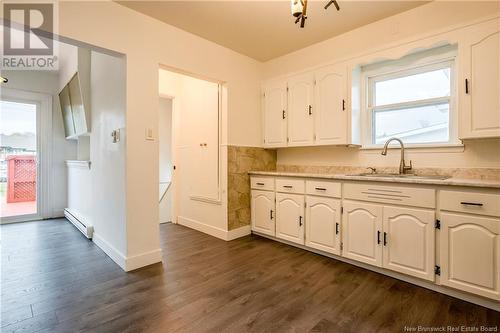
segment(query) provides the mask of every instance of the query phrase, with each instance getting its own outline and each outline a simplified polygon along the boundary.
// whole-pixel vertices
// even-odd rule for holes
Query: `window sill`
[[[406,150],[410,150],[413,152],[429,153],[454,152],[462,152],[465,150],[465,146],[460,143],[452,143],[448,144],[409,144],[404,146]],[[379,151],[383,149],[384,145],[369,145],[360,147],[360,150],[373,151]],[[391,149],[400,149],[400,145],[398,144],[391,145],[387,148]]]

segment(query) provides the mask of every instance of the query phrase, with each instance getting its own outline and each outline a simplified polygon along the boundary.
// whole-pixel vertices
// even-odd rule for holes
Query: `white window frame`
[[[411,55],[397,60],[392,60],[377,64],[365,66],[362,68],[361,83],[362,90],[361,95],[362,109],[361,136],[362,148],[367,149],[380,149],[384,144],[375,144],[373,138],[374,134],[374,111],[393,110],[401,108],[407,108],[445,103],[449,103],[449,140],[445,142],[419,143],[411,143],[405,144],[405,147],[411,148],[442,147],[452,147],[461,146],[462,144],[458,137],[458,117],[457,98],[456,75],[456,63],[457,51],[456,47],[445,46]],[[374,101],[374,88],[376,82],[408,76],[449,67],[450,69],[450,96],[442,97],[406,102],[397,103],[374,107],[371,102]]]

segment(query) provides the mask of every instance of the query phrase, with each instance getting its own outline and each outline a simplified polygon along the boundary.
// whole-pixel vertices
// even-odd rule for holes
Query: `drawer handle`
[[[265,184],[266,183],[258,182],[257,181],[256,185],[264,186]]]
[[[481,203],[465,202],[460,202],[460,204],[465,205],[474,206],[478,206],[480,207],[484,205]]]
[[[292,189],[294,187],[290,185],[283,185],[284,188],[287,188]]]
[[[321,191],[325,191],[328,189],[325,188],[315,187],[315,190]]]
[[[336,232],[335,230],[336,234],[339,234],[339,223],[336,223]]]
[[[299,216],[299,226],[302,226],[303,225],[302,221],[303,217],[301,216]]]
[[[387,234],[388,233],[384,232],[383,239],[383,245],[386,246],[387,244]]]
[[[380,238],[381,232],[379,231],[377,231],[377,244],[380,244],[381,243]]]
[[[273,215],[273,210],[270,210],[270,219],[272,220],[274,218]]]

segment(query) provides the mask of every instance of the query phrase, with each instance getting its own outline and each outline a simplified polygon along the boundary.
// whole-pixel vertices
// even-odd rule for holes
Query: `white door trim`
[[[53,179],[52,157],[52,95],[10,88],[1,88],[1,99],[4,100],[33,103],[37,105],[37,159],[38,163],[37,168],[37,213],[27,215],[2,218],[0,222],[2,224],[47,218],[53,216],[52,205],[52,177]]]

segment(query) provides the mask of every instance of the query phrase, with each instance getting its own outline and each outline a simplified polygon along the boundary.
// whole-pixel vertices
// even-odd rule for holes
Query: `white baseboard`
[[[130,271],[157,263],[162,262],[162,249],[157,249],[152,251],[151,251],[134,256],[128,257],[126,259],[126,272]]]
[[[251,234],[251,229],[250,225],[247,225],[227,232],[226,240],[229,241],[246,236]]]
[[[102,250],[116,263],[124,270],[126,271],[126,257],[119,251],[111,245],[103,238],[97,233],[94,230],[92,241]]]
[[[179,224],[196,230],[210,235],[223,240],[228,241],[248,235],[251,233],[250,226],[245,226],[234,230],[228,231],[223,229],[208,225],[198,221],[185,217],[179,216],[177,220]]]
[[[328,253],[323,251],[310,248],[304,245],[297,244],[271,236],[263,234],[258,232],[252,231],[256,235],[293,246],[328,257],[350,264],[391,277],[428,289],[454,297],[472,303],[498,311],[500,311],[500,304],[496,301],[471,294],[452,289],[430,282],[385,269],[373,266],[353,260]]]
[[[94,232],[92,241],[100,248],[117,264],[126,272],[141,268],[153,264],[158,263],[162,261],[162,250],[158,249],[148,252],[143,253],[138,255],[127,257],[111,245],[104,239],[98,234]]]

